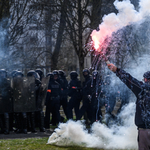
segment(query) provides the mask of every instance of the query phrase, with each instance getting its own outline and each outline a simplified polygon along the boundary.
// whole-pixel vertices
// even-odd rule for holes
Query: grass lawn
[[[95,148],[90,148],[74,147],[61,147],[49,145],[46,144],[48,139],[49,138],[29,138],[27,139],[14,139],[0,140],[0,150],[95,150]]]

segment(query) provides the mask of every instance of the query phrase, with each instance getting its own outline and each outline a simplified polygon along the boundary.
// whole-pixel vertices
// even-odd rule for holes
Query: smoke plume
[[[95,48],[98,49],[107,37],[111,36],[113,32],[115,32],[120,29],[128,25],[130,25],[134,23],[136,23],[143,20],[146,17],[150,15],[150,1],[148,0],[141,0],[139,4],[140,4],[139,11],[136,11],[133,4],[131,4],[129,0],[127,0],[120,2],[117,0],[114,3],[115,6],[118,11],[118,14],[112,13],[103,17],[103,21],[99,26],[99,31],[94,30],[91,35],[92,39],[94,42]]]

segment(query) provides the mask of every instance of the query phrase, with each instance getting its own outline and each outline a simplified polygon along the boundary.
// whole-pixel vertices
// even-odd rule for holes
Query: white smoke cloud
[[[75,121],[70,120],[66,123],[61,123],[57,129],[55,129],[55,131],[49,138],[47,144],[53,144],[61,146],[72,146],[77,145],[75,146],[90,147],[96,148],[111,149],[136,149],[137,147],[137,130],[134,124],[134,119],[135,107],[135,103],[131,103],[126,107],[125,107],[121,114],[119,116],[122,120],[122,125],[115,125],[110,128],[103,124],[98,123],[94,123],[91,128],[92,133],[88,133],[88,132],[85,128],[85,126],[80,122],[82,121],[73,122]]]
[[[139,4],[140,6],[140,11],[139,11],[141,15],[141,16],[146,17],[144,16],[150,15],[150,1],[148,0],[140,0]]]

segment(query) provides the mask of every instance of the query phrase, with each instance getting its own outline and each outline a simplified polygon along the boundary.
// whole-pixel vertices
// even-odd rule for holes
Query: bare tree
[[[85,48],[84,50],[84,46],[89,40],[92,29],[96,28],[96,26],[98,26],[100,22],[101,5],[101,1],[99,0],[94,0],[90,1],[88,0],[84,1],[78,0],[74,2],[70,1],[69,1],[67,10],[66,15],[67,26],[66,31],[68,34],[78,57],[79,60],[80,72],[81,81],[83,77],[82,75],[82,71],[84,68],[84,59],[86,56],[88,52]]]
[[[36,7],[33,0],[26,0],[22,1],[18,0],[13,1],[10,1],[10,10],[11,18],[10,16],[9,36],[9,44],[10,48],[11,60],[10,66],[16,68],[26,68],[26,67],[30,68],[36,65],[37,65],[37,59],[41,56],[42,56],[45,51],[43,47],[44,47],[43,43],[45,42],[44,39],[45,33],[41,33],[44,32],[43,27],[42,29],[43,23],[43,15],[42,6]]]

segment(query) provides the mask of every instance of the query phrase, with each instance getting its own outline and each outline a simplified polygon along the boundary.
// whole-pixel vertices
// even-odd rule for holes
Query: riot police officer
[[[54,80],[58,83],[59,83],[61,89],[62,81],[59,77],[59,72],[56,70],[55,70],[51,73],[54,75]],[[52,116],[52,118],[50,124],[53,124],[51,125],[56,126],[56,124],[57,124],[55,111],[53,111]],[[62,118],[64,117],[60,116],[60,122],[64,119]],[[60,101],[61,99],[61,94],[60,96]]]
[[[67,103],[68,89],[68,82],[66,78],[65,73],[63,70],[59,70],[59,77],[61,81],[60,85],[61,87],[61,93],[60,106],[64,107],[63,108],[63,110],[67,118],[68,118],[67,111],[67,105],[68,101]]]
[[[38,73],[33,70],[30,70],[29,72],[28,70],[27,77],[34,77],[35,81],[34,92],[35,90],[35,100],[37,103],[38,96],[38,92],[40,88],[41,84],[40,77]],[[30,131],[31,129],[32,132],[36,132],[35,127],[35,110],[31,111],[33,112],[27,112],[28,120],[28,130]]]
[[[79,110],[80,102],[82,98],[81,91],[81,82],[78,78],[77,79],[78,75],[76,71],[72,71],[71,73],[70,71],[70,77],[71,79],[68,86],[68,94],[70,97],[68,104],[68,119],[73,119],[73,114],[72,110],[74,107],[76,118],[77,121],[79,117]]]
[[[84,80],[82,85],[83,85],[82,89],[83,103],[83,104],[79,112],[79,118],[80,120],[82,116],[85,115],[86,122],[88,122],[88,119],[92,120],[91,119],[91,110],[89,108],[91,104],[91,97],[92,93],[91,88],[91,78],[89,69],[86,68],[82,70],[84,71],[82,72],[85,80]],[[85,114],[86,112],[86,116]]]
[[[63,83],[62,78],[60,78],[59,71],[55,70],[52,72],[54,76],[54,80],[60,84],[60,87]]]
[[[1,133],[8,134],[9,134],[9,113],[13,112],[12,111],[12,97],[9,95],[11,95],[11,91],[10,82],[7,78],[7,71],[5,69],[1,69],[0,72],[0,99],[1,103],[0,118]]]
[[[39,83],[37,78],[36,81],[36,85],[37,83],[39,87],[36,91],[36,108],[37,110],[35,112],[35,119],[36,127],[37,125],[40,129],[40,132],[45,132],[44,123],[44,115],[42,103],[43,99],[42,95],[43,96],[44,96],[43,93],[44,93],[42,85],[42,80],[44,76],[44,74],[42,70],[40,69],[36,69],[35,72],[37,72],[39,74],[40,78],[40,82]]]
[[[57,77],[57,73],[53,72],[55,73],[51,73],[50,76],[50,77],[47,93],[45,103],[46,107],[45,118],[45,128],[48,129],[50,128],[50,114],[51,112],[54,118],[55,115],[55,119],[56,123],[59,123],[60,121],[60,112],[59,114],[60,103],[61,89],[60,84],[55,80],[59,77]]]

